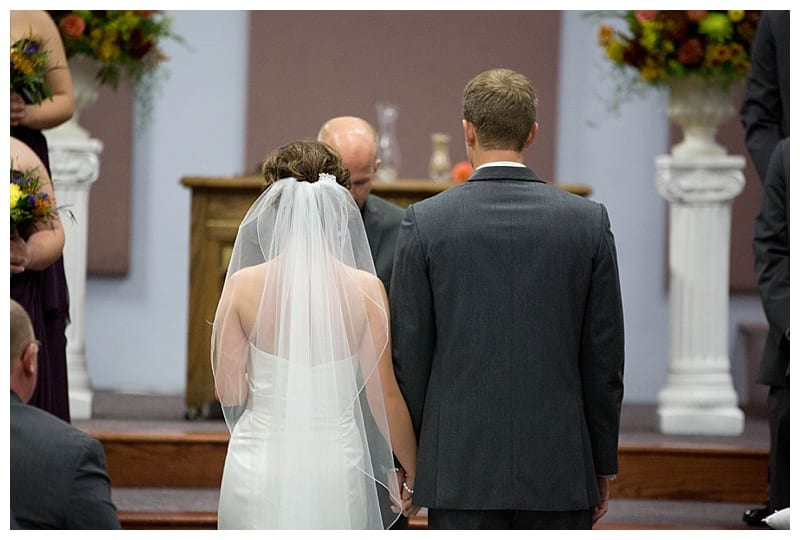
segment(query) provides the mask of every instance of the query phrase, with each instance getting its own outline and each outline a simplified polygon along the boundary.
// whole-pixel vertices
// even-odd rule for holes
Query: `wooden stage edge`
[[[748,502],[765,500],[767,496],[766,474],[768,450],[712,446],[674,447],[630,445],[622,444],[619,451],[619,477],[610,484],[612,497],[723,502]],[[125,487],[214,488],[220,485],[228,438],[227,433],[155,432],[114,433],[98,431],[90,433],[101,441],[105,449],[112,486]]]
[[[105,448],[113,492],[122,504],[118,506],[123,527],[133,529],[216,529],[216,502],[228,440],[227,430],[221,420],[185,420],[183,397],[96,392],[93,404],[93,419],[76,420],[72,423],[98,438]],[[666,436],[655,431],[656,405],[623,404],[618,476],[611,484],[611,498],[628,502],[625,511],[600,524],[600,529],[705,528],[707,515],[722,516],[716,528],[734,528],[741,523],[741,510],[767,500],[767,470],[769,430],[765,417],[749,415],[745,423],[745,432],[740,436]],[[686,511],[699,515],[693,525],[684,520]],[[630,521],[629,516],[637,517],[640,522]],[[688,510],[683,505],[692,503]]]
[[[623,404],[618,477],[611,484],[611,497],[636,501],[663,501],[671,505],[679,500],[739,505],[767,500],[767,478],[769,433],[766,418],[747,417],[744,435],[731,437],[713,436],[668,436],[657,433],[655,427],[656,405]],[[218,490],[228,442],[228,434],[221,420],[183,420],[183,396],[122,395],[98,392],[95,396],[93,418],[89,420],[75,420],[74,424],[99,439],[104,446],[113,489],[141,491],[139,488]],[[175,527],[215,526],[210,517],[194,512],[158,512],[167,508],[123,506],[120,513],[138,528],[158,527],[161,521],[167,520]],[[179,507],[170,510],[212,510],[205,507]]]

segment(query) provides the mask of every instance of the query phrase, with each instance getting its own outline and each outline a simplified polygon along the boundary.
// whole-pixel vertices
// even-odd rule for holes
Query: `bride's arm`
[[[376,279],[381,291],[381,305],[370,305],[368,312],[371,336],[387,336],[385,347],[378,351],[379,356],[377,368],[380,379],[380,384],[387,417],[390,440],[393,451],[406,473],[406,483],[412,490],[415,480],[417,449],[417,442],[407,405],[396,381],[391,355],[391,340],[386,324],[390,329],[388,300],[382,283]],[[370,408],[374,411],[376,398],[374,389],[370,391],[370,385],[367,385],[367,398]],[[383,426],[378,422],[379,426],[383,433]],[[379,348],[382,343],[374,345]]]
[[[226,283],[223,289],[217,309],[212,336],[213,349],[212,364],[216,394],[222,406],[235,406],[244,404],[247,398],[248,391],[245,374],[247,356],[249,352],[248,339],[242,327],[239,310],[237,305],[235,292],[241,276],[234,274]]]

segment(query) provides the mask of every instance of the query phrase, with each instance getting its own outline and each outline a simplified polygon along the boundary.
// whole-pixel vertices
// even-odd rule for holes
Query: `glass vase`
[[[388,103],[377,103],[376,108],[378,120],[378,157],[381,162],[380,166],[377,172],[377,179],[383,181],[393,181],[397,179],[400,162],[400,150],[396,132],[396,128],[399,109],[396,105]]]
[[[451,163],[449,153],[449,148],[450,136],[442,133],[434,133],[431,137],[433,149],[429,165],[429,175],[431,179],[437,182],[449,182],[451,179]]]

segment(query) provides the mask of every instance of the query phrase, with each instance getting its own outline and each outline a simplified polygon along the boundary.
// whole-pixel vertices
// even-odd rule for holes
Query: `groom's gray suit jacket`
[[[430,508],[446,509],[566,511],[589,508],[599,503],[596,475],[616,474],[619,419],[623,390],[624,340],[622,306],[614,240],[605,206],[548,185],[527,168],[501,166],[478,169],[467,182],[409,207],[402,221],[395,254],[390,300],[395,371],[420,441],[414,502]]]

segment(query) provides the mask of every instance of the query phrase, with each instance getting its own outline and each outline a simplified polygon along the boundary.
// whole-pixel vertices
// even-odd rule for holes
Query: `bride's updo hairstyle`
[[[350,188],[350,171],[343,167],[340,155],[330,146],[324,143],[310,140],[293,142],[277,148],[271,152],[265,159],[262,166],[262,174],[265,182],[264,190],[279,179],[292,177],[300,181],[312,183],[317,182],[321,173],[326,173],[335,176],[338,183],[348,189]]]

